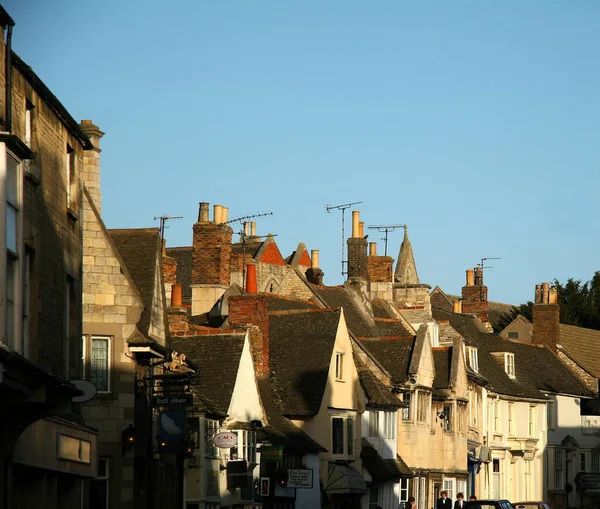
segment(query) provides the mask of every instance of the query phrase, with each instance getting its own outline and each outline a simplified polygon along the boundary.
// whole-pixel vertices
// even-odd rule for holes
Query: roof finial
[[[407,285],[416,285],[420,284],[415,263],[411,244],[408,238],[407,226],[405,223],[404,228],[404,239],[401,245],[396,270],[394,276],[394,282]]]

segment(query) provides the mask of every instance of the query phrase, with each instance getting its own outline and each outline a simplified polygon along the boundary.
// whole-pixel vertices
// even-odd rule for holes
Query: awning
[[[367,494],[367,488],[366,483],[362,474],[352,467],[334,464],[329,464],[329,474],[325,491],[328,495],[343,494]]]

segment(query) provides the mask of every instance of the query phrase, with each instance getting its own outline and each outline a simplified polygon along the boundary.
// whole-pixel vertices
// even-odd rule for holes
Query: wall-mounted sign
[[[286,485],[289,488],[312,489],[313,485],[313,469],[287,469],[288,479]]]
[[[248,486],[251,479],[252,478],[248,475],[247,464],[245,460],[240,460],[238,461],[229,461],[227,464],[227,483],[228,489],[239,487],[241,488]]]
[[[169,442],[170,441],[182,441],[185,437],[185,412],[182,410],[169,410],[167,411],[161,411],[159,418],[159,437],[161,441]]]
[[[82,395],[73,397],[72,401],[77,403],[81,402],[85,402],[90,400],[96,396],[97,392],[97,388],[94,384],[89,381],[81,379],[74,380],[69,381],[78,388],[82,393]]]
[[[230,432],[222,432],[216,434],[212,437],[212,441],[215,446],[219,448],[226,449],[231,448],[236,446],[238,442],[237,434]]]
[[[600,473],[589,473],[579,472],[575,478],[575,482],[580,490],[600,490]]]
[[[169,406],[188,405],[192,404],[192,395],[180,395],[178,396],[152,396],[151,401],[152,406]]]
[[[58,459],[87,464],[91,464],[91,442],[59,433],[58,436]]]
[[[264,446],[260,448],[261,458],[261,462],[278,462],[283,460],[283,446]]]

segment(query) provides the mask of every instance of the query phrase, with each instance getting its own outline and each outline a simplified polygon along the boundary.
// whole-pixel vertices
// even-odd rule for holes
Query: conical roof
[[[394,280],[396,283],[408,285],[416,285],[420,284],[418,276],[412,248],[411,244],[408,238],[407,230],[407,226],[404,226],[404,238],[400,248],[397,265],[394,276]]]

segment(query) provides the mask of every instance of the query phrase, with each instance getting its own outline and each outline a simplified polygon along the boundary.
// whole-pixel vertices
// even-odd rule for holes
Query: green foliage
[[[560,309],[560,323],[565,324],[600,330],[600,271],[596,271],[591,280],[583,283],[570,277],[565,284],[555,279],[551,285],[557,290]],[[521,314],[531,321],[533,303],[530,301],[515,308],[498,323],[499,330],[505,328],[517,315]]]

